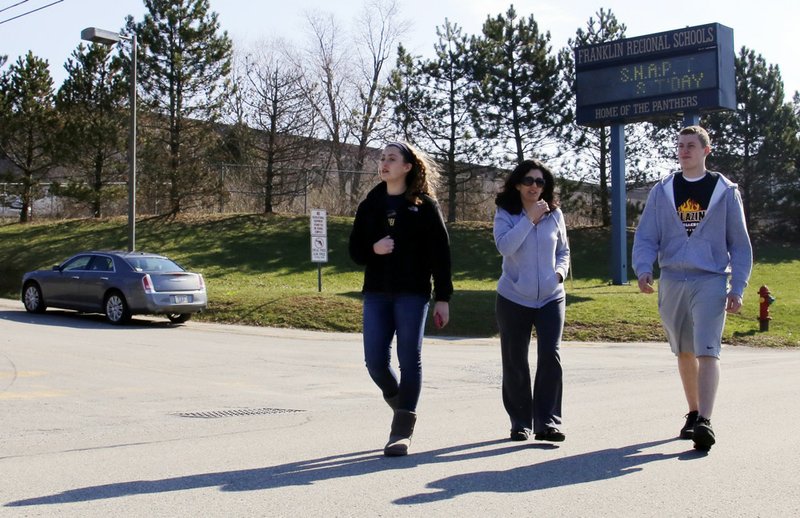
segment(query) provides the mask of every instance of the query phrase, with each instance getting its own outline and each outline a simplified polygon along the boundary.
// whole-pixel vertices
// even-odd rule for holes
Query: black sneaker
[[[510,441],[524,441],[528,440],[529,436],[529,431],[526,429],[519,430],[511,430],[510,435]]]
[[[715,444],[715,435],[710,420],[702,416],[698,416],[693,432],[692,438],[694,442],[694,448],[701,451],[709,451],[712,445]]]
[[[698,415],[698,411],[691,411],[685,415],[686,421],[684,425],[680,431],[679,437],[682,439],[692,439],[694,427],[696,423]]]
[[[558,429],[553,427],[549,427],[543,432],[537,432],[535,435],[535,439],[537,440],[553,442],[563,442],[565,439],[565,434]]]

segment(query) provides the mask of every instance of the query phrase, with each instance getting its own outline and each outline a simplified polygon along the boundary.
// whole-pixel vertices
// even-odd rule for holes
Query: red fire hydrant
[[[771,294],[769,289],[766,285],[762,285],[758,291],[760,304],[759,313],[760,331],[764,332],[769,330],[769,322],[772,318],[769,314],[769,306],[776,300]]]

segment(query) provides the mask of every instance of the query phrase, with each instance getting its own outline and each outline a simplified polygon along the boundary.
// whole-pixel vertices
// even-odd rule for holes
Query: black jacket
[[[437,202],[428,196],[422,196],[423,204],[415,205],[405,199],[402,207],[396,212],[394,225],[390,228],[387,217],[388,208],[386,184],[382,182],[371,190],[358,207],[349,241],[349,252],[354,262],[365,266],[363,292],[418,293],[430,296],[432,276],[436,301],[449,301],[453,290],[451,278],[451,264],[448,234]],[[373,244],[388,235],[392,235],[395,244],[393,252],[386,255],[376,255],[373,250]]]

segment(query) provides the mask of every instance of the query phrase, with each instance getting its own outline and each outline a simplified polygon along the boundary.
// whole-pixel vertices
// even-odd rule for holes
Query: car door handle
[[[71,276],[72,279],[80,279],[80,276]]]
[[[106,276],[103,276],[99,279],[103,280],[107,280],[110,278]]]

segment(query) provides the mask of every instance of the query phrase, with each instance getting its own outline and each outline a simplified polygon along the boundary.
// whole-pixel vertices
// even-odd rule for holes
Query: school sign
[[[601,126],[639,121],[675,114],[696,114],[736,108],[733,30],[717,23],[698,26],[575,48],[577,124],[588,126]]]

